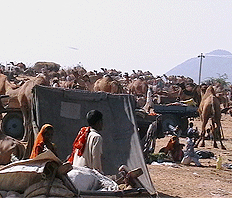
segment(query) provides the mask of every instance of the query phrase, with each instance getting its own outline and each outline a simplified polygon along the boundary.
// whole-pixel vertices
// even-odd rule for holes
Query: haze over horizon
[[[87,70],[100,70],[100,67],[111,68],[131,73],[131,71],[140,69],[144,71],[150,70],[154,75],[161,75],[187,60],[196,57],[202,53],[206,54],[214,50],[220,49],[232,52],[232,45],[231,41],[232,29],[232,24],[229,19],[232,19],[232,1],[214,0],[168,0],[164,1],[160,0],[148,0],[144,1],[134,0],[99,0],[97,1],[71,0],[63,2],[57,1],[30,1],[24,0],[20,1],[12,0],[1,2],[0,21],[1,28],[0,47],[0,63],[5,63],[10,61],[23,62],[28,66],[40,61],[51,61],[59,64],[63,67],[77,65],[80,61]]]

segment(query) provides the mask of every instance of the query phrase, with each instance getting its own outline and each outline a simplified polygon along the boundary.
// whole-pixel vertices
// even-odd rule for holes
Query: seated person
[[[209,127],[206,131],[206,135],[207,134],[205,138],[206,140],[210,140],[213,139],[211,132],[211,129]]]
[[[176,136],[172,136],[167,145],[167,146],[160,149],[159,153],[163,152],[164,153],[167,155],[171,155],[170,156],[174,162],[180,162],[182,159],[184,155],[183,151],[182,151],[184,144],[180,144],[179,142],[179,138]]]
[[[187,130],[187,137],[189,137],[190,136],[195,138],[196,139],[200,138],[199,137],[199,132],[196,127],[196,129],[193,129],[193,124],[191,121],[189,124],[189,128]]]
[[[101,158],[102,154],[102,141],[103,143],[102,137],[99,133],[99,131],[101,131],[103,127],[103,116],[101,112],[97,110],[92,110],[87,113],[86,118],[89,125],[88,127],[82,127],[77,136],[75,140],[74,140],[72,152],[68,159],[68,162],[72,164],[74,166],[81,167],[85,167],[85,166],[89,168],[98,170],[101,173],[103,173],[102,168]]]
[[[32,159],[36,157],[38,155],[44,152],[49,149],[50,150],[57,156],[56,150],[54,146],[54,143],[51,142],[53,137],[54,129],[52,125],[48,124],[44,124],[41,128],[40,132],[39,132],[35,141],[34,144],[30,157],[30,159]]]
[[[195,141],[193,141],[191,140],[195,137],[193,137],[193,133],[190,133],[188,137],[187,138],[187,142],[186,151],[184,153],[184,157],[181,162],[183,164],[188,165],[192,162],[194,162],[196,166],[202,166],[200,162],[199,161],[199,157],[194,151],[194,147]]]

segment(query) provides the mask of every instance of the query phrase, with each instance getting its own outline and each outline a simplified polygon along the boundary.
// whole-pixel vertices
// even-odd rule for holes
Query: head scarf
[[[52,127],[52,128],[54,127],[50,124],[44,124],[41,128],[40,132],[39,132],[35,141],[33,147],[30,157],[30,159],[33,159],[34,158],[39,154],[37,149],[39,146],[42,150],[43,149],[44,143],[44,137],[45,129],[48,127]]]
[[[82,127],[77,136],[75,140],[74,140],[72,152],[67,161],[71,163],[72,164],[74,159],[74,155],[77,149],[78,149],[78,156],[82,156],[84,151],[87,140],[88,135],[90,131],[90,127]]]

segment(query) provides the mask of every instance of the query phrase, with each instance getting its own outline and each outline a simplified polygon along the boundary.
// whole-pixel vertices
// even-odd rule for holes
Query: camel
[[[21,110],[23,115],[24,129],[25,130],[24,135],[22,141],[28,141],[30,132],[31,132],[32,127],[31,118],[31,108],[32,92],[32,88],[36,85],[43,85],[47,86],[49,85],[49,81],[47,81],[46,75],[40,74],[34,78],[25,82],[22,86],[16,89],[10,89],[5,93],[9,95],[11,101],[12,100],[17,100],[19,106]]]
[[[228,108],[229,106],[229,102],[227,97],[225,93],[221,92],[220,93],[216,93],[217,98],[219,99],[221,105],[222,103],[223,107],[224,108]]]
[[[0,163],[1,165],[5,165],[12,162],[15,159],[13,158],[17,158],[18,160],[23,158],[25,150],[24,144],[19,141],[11,137],[4,134],[2,133],[4,132],[0,131]]]
[[[83,75],[78,73],[83,72],[83,70],[80,70],[80,71],[76,69],[77,70],[71,70],[69,76],[69,80],[65,81],[62,83],[60,83],[61,87],[67,88],[70,89],[77,89],[84,90],[93,91],[93,89],[94,83],[91,83],[91,80],[89,76],[85,74]]]
[[[137,96],[142,96],[146,97],[147,92],[148,88],[148,86],[147,82],[142,80],[143,79],[138,79],[136,80],[135,80],[131,83],[128,85],[129,89],[129,93],[132,94],[136,95]]]
[[[94,85],[94,83],[99,79],[103,77],[104,76],[100,73],[94,72],[89,71],[91,72],[88,72],[82,77],[87,76],[89,77],[89,82],[92,84],[90,85]]]
[[[16,89],[17,87],[17,85],[11,83],[7,80],[7,76],[1,73],[0,74],[0,95],[4,95],[6,94],[6,90],[7,91],[10,89]]]
[[[94,84],[94,88],[92,89],[96,92],[99,91],[111,93],[117,93],[115,94],[122,93],[122,88],[120,84],[115,80],[113,80],[111,76],[108,75],[100,79],[98,79]]]
[[[16,89],[18,86],[9,82],[7,79],[7,76],[1,73],[0,74],[0,95],[5,95],[8,90],[11,89]],[[3,99],[3,96],[0,96],[0,115],[0,119],[2,119],[2,113],[6,112],[6,110],[3,106],[4,101],[1,100],[2,97]]]
[[[222,150],[223,149],[226,149],[222,142],[221,137],[220,128],[221,130],[221,117],[220,102],[216,96],[215,92],[212,86],[209,86],[206,91],[202,98],[200,105],[198,109],[199,113],[202,123],[202,132],[200,137],[197,141],[195,146],[196,148],[202,139],[202,142],[200,146],[204,147],[205,145],[205,137],[206,129],[205,129],[208,122],[209,118],[211,118],[212,124],[212,130],[214,142],[214,148],[218,148],[216,141],[216,140],[218,137],[221,145]],[[215,125],[216,123],[216,127],[215,129]]]

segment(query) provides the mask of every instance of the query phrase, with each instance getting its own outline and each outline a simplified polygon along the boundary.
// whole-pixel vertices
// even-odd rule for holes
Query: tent
[[[53,138],[53,140],[58,149],[58,155],[61,160],[65,160],[72,150],[72,144],[80,128],[87,125],[85,117],[87,112],[92,109],[97,109],[103,113],[103,119],[104,129],[100,132],[103,138],[103,156],[102,160],[104,175],[116,175],[118,172],[118,168],[123,164],[128,166],[130,170],[141,167],[144,173],[139,178],[140,181],[150,194],[150,195],[154,195],[156,191],[151,180],[144,158],[141,147],[134,113],[135,107],[135,101],[133,96],[127,94],[119,95],[100,92],[96,92],[92,93],[87,91],[65,89],[40,86],[35,86],[33,90],[33,113],[34,133],[36,134],[43,124],[48,123],[53,124],[55,132]]]

